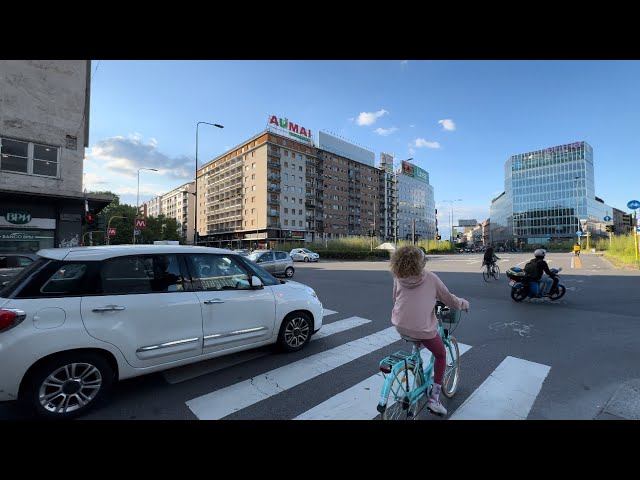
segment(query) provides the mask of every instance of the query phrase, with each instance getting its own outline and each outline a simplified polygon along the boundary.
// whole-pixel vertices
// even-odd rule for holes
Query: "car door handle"
[[[202,303],[206,304],[216,304],[225,303],[224,300],[218,298],[214,298],[216,299],[207,300]]]
[[[97,307],[91,310],[94,312],[116,311],[120,311],[125,310],[125,306],[111,305],[107,305],[109,306],[101,307]]]

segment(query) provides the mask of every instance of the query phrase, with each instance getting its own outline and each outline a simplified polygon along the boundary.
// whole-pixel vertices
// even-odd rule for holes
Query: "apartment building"
[[[200,167],[197,172],[198,192],[197,204],[198,212],[198,232],[203,244],[222,246],[230,244],[246,246],[292,239],[301,240],[312,240],[314,236],[316,202],[316,149],[312,142],[311,131],[285,119],[270,116],[270,121],[266,129]]]
[[[384,224],[384,195],[380,191],[381,177],[384,178],[384,172],[374,166],[375,158],[374,152],[333,135],[320,131],[318,137],[318,160],[317,167],[321,186],[316,198],[321,205],[316,222],[318,238],[325,239],[332,239],[350,236],[364,236],[374,231],[379,233]]]

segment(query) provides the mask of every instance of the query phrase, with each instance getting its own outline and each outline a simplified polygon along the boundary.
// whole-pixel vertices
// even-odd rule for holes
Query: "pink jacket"
[[[469,304],[467,300],[457,297],[449,292],[447,288],[437,275],[427,270],[423,270],[420,276],[410,277],[400,279],[394,278],[393,294],[394,306],[392,312],[391,321],[399,333],[405,335],[421,339],[431,339],[437,335],[438,322],[434,312],[436,298],[452,309],[460,310],[469,308]]]

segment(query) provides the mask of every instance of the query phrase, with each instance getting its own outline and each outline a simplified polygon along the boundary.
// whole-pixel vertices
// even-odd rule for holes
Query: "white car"
[[[276,344],[286,352],[302,349],[322,326],[323,308],[313,289],[297,282],[276,279],[259,266],[230,250],[202,247],[163,245],[125,245],[116,246],[45,249],[38,252],[40,258],[20,272],[0,293],[0,401],[21,400],[30,405],[40,417],[67,418],[81,414],[93,407],[116,381],[270,344]]]
[[[320,256],[316,253],[309,250],[305,248],[297,248],[291,250],[290,255],[294,261],[302,261],[307,262],[311,261],[315,262],[319,261]]]

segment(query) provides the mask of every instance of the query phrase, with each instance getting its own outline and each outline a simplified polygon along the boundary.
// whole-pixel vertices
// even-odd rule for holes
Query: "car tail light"
[[[16,309],[0,309],[0,332],[7,330],[14,327],[23,321],[27,317],[24,311]]]

